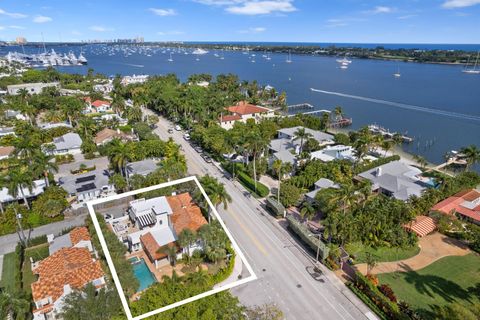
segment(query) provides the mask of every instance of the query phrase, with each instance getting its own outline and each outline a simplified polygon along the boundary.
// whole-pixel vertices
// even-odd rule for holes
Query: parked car
[[[212,158],[208,155],[204,153],[201,155],[202,157],[205,161],[205,162],[210,163],[212,162]]]
[[[173,129],[169,128],[168,131],[169,134],[173,134]]]
[[[195,151],[199,153],[202,153],[203,151],[203,149],[199,146],[198,146],[194,148]]]
[[[185,133],[183,137],[186,141],[190,140],[190,135],[187,133]]]
[[[182,130],[180,126],[181,125],[175,125],[175,130],[177,131],[181,131]]]

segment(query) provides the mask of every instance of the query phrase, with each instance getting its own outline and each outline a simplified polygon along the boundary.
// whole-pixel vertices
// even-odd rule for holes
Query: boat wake
[[[409,110],[419,111],[428,113],[450,117],[466,120],[479,121],[480,123],[480,116],[465,114],[442,110],[413,105],[396,102],[366,97],[353,95],[337,92],[328,91],[311,88],[310,87],[311,91],[343,97],[375,103],[380,104],[392,106]]]

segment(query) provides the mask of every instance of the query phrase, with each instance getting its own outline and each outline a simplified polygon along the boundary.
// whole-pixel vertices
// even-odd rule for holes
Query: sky
[[[480,0],[329,0],[152,0],[83,0],[79,1],[61,0],[1,0],[0,5],[0,40],[10,41],[21,35],[29,41],[42,41],[42,34],[45,41],[77,41],[93,39],[103,40],[141,36],[147,41],[240,41],[356,43],[480,43]]]

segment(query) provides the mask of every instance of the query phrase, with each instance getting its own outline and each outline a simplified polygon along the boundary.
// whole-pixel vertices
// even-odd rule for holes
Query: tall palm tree
[[[189,260],[191,255],[190,248],[193,243],[197,240],[197,237],[195,232],[187,228],[182,230],[178,236],[178,241],[179,245],[183,248],[187,248],[187,260]]]
[[[284,163],[280,160],[278,159],[274,161],[272,165],[272,169],[276,172],[279,182],[278,181],[277,195],[277,199],[280,203],[280,192],[281,182],[284,174],[289,172],[293,169],[291,163]]]
[[[7,291],[0,291],[0,319],[25,319],[27,314],[30,310],[30,305],[29,301],[18,295]]]
[[[173,267],[176,265],[177,257],[177,249],[176,245],[165,245],[158,249],[158,253],[162,253],[167,255],[168,259]]]
[[[467,162],[466,170],[467,170],[472,166],[477,163],[480,162],[480,149],[475,145],[471,145],[460,149],[460,153],[464,155],[464,157]]]
[[[124,177],[127,178],[128,174],[126,168],[127,164],[130,159],[130,153],[125,144],[124,144],[119,141],[117,141],[112,147],[109,152],[108,158],[112,167]]]
[[[24,189],[28,189],[31,193],[32,192],[34,185],[31,171],[22,170],[24,171],[18,170],[11,170],[4,178],[4,184],[8,190],[8,194],[15,198],[19,195],[23,198],[24,202],[28,209],[30,209],[30,206],[28,202],[25,194]]]
[[[420,166],[423,169],[425,169],[428,163],[426,159],[423,157],[419,155],[414,155],[413,158]]]
[[[262,154],[267,144],[266,140],[257,132],[252,132],[245,138],[244,149],[248,150],[249,154],[253,156],[253,164],[254,186],[254,191],[257,192],[257,182],[256,161],[258,156]]]
[[[316,213],[316,211],[314,207],[309,201],[306,200],[302,202],[302,203],[300,211],[300,214],[303,219],[306,219],[307,224],[308,222],[308,220],[314,218]]]
[[[299,153],[302,153],[303,149],[303,145],[305,140],[312,137],[312,134],[308,132],[305,131],[307,130],[303,127],[299,127],[294,133],[294,139],[292,140],[296,141],[296,140],[300,139],[300,148]]]
[[[87,137],[92,136],[96,129],[96,126],[95,121],[88,117],[82,117],[82,118],[78,120],[77,128],[83,136],[84,138]]]
[[[353,205],[357,203],[358,199],[358,193],[356,193],[353,184],[346,184],[341,186],[342,187],[335,191],[334,196],[330,200],[332,204],[342,210],[345,216],[347,208],[351,208]]]
[[[50,173],[54,172],[58,172],[58,165],[51,159],[55,158],[51,155],[47,155],[40,151],[34,153],[33,158],[31,169],[35,176],[44,175],[45,183],[48,188],[49,182],[48,178]]]

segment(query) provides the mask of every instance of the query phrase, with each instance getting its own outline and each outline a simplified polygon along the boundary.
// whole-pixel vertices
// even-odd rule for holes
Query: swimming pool
[[[144,260],[145,259],[131,258],[133,259],[129,259],[129,261],[133,266],[133,271],[136,278],[138,279],[139,283],[139,287],[138,291],[140,291],[144,290],[156,282],[156,280],[150,271]]]

